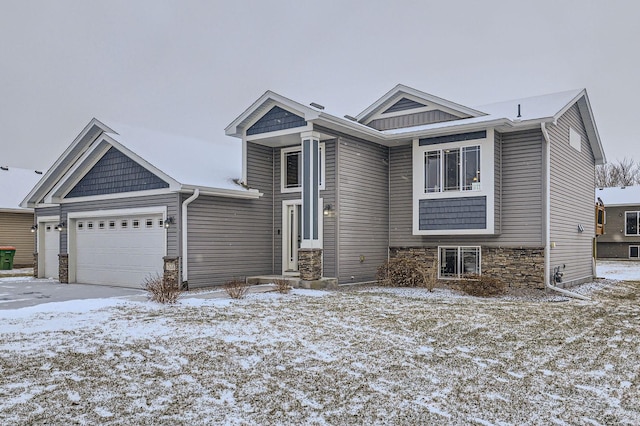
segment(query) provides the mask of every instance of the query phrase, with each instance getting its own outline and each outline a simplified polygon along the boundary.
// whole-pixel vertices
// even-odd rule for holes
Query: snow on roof
[[[240,186],[232,180],[242,178],[242,146],[235,140],[230,138],[213,142],[187,137],[158,132],[111,121],[104,122],[118,134],[110,133],[107,134],[146,161],[181,184],[220,189],[245,190]]]
[[[0,209],[6,210],[27,211],[31,209],[24,209],[19,206],[23,199],[27,196],[37,183],[41,179],[43,175],[37,173],[33,170],[3,166],[0,170],[0,204]],[[8,167],[8,171],[3,169]]]
[[[389,135],[431,130],[450,127],[483,123],[499,120],[509,120],[513,122],[522,121],[539,120],[553,117],[580,94],[583,90],[573,90],[525,98],[509,100],[485,105],[473,108],[488,114],[483,116],[451,121],[441,122],[430,124],[389,130],[381,132]],[[518,105],[520,105],[520,111],[521,117],[517,117],[518,113]]]
[[[637,186],[623,187],[598,188],[595,192],[596,201],[598,197],[604,202],[605,206],[640,205],[640,185]]]

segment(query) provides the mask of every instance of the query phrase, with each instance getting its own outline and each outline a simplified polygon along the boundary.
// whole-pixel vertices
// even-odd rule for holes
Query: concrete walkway
[[[36,279],[32,277],[0,277],[0,310],[7,310],[33,306],[45,303],[102,298],[115,298],[141,302],[145,302],[149,299],[145,290],[112,286],[85,284],[60,284],[57,280],[47,279]],[[197,298],[201,299],[230,298],[223,288],[192,292],[184,292],[180,298]],[[276,286],[269,284],[251,286],[247,293],[259,293],[273,291]]]

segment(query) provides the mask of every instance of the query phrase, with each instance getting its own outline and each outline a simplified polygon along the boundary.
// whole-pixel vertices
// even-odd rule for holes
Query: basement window
[[[640,259],[640,246],[636,246],[638,245],[634,246],[629,246],[629,258],[632,259]]]
[[[459,279],[472,274],[480,275],[481,271],[480,265],[481,259],[481,247],[460,247],[439,247],[439,278],[446,279]]]

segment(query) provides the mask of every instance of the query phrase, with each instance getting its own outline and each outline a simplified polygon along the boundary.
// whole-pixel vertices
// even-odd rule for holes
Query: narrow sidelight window
[[[456,191],[460,190],[459,176],[460,172],[460,150],[456,149],[451,150],[444,150],[444,191]]]
[[[424,190],[426,193],[433,192],[440,192],[440,186],[441,188],[440,179],[441,172],[440,169],[441,155],[440,151],[430,151],[425,153],[425,186]]]
[[[639,233],[638,218],[638,212],[626,212],[626,235],[638,235]]]
[[[464,147],[463,150],[463,190],[480,190],[480,146]]]

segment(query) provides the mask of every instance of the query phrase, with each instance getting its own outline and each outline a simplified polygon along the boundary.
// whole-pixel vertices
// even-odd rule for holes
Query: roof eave
[[[246,190],[242,189],[231,189],[208,187],[193,185],[182,185],[181,192],[193,192],[196,188],[200,190],[201,195],[217,196],[229,198],[246,199],[257,199],[263,196],[264,194],[255,189],[250,189]]]

